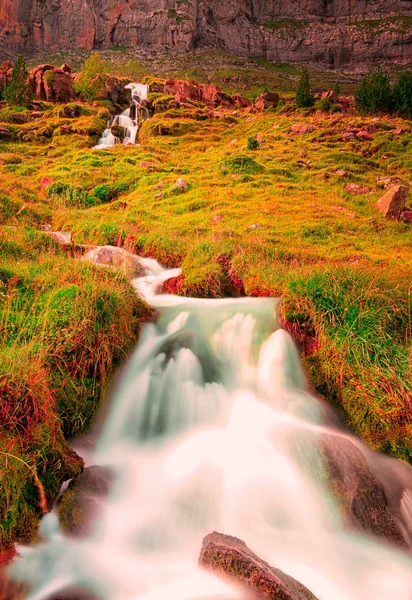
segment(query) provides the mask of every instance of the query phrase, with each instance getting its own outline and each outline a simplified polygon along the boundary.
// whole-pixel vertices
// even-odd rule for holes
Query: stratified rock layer
[[[304,0],[300,2],[275,0],[195,0],[186,3],[173,0],[46,0],[0,0],[0,57],[14,56],[17,52],[32,53],[53,50],[84,48],[91,50],[122,46],[161,50],[174,48],[185,51],[201,46],[214,46],[242,56],[259,56],[276,61],[314,61],[336,66],[373,61],[389,61],[407,63],[412,57],[412,4],[410,0],[357,0]]]

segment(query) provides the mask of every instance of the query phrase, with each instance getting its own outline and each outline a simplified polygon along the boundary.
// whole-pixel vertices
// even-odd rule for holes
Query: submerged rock
[[[58,508],[58,516],[64,530],[74,536],[81,536],[90,532],[92,527],[99,512],[100,501],[108,495],[110,488],[112,478],[109,469],[97,466],[92,466],[84,469],[80,476],[71,481],[66,491],[60,500]]]
[[[107,245],[105,246],[98,246],[87,252],[83,257],[83,261],[91,262],[98,265],[107,266],[123,270],[128,277],[133,278],[139,277],[145,275],[145,270],[143,264],[138,256],[118,247]]]
[[[224,575],[238,583],[244,584],[253,593],[256,599],[285,600],[316,600],[315,596],[304,586],[294,579],[281,571],[270,566],[251,551],[244,542],[238,538],[214,532],[205,537],[199,559],[199,565],[220,575]]]

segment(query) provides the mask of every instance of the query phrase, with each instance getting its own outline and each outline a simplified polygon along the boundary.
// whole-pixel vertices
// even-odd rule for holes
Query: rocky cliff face
[[[8,58],[19,52],[30,54],[38,52],[75,48],[100,49],[121,46],[153,48],[160,50],[173,48],[185,51],[201,46],[212,45],[242,56],[254,55],[281,62],[294,61],[322,62],[333,66],[376,61],[390,61],[404,63],[412,59],[412,0],[303,0],[198,0],[0,0],[0,58]]]

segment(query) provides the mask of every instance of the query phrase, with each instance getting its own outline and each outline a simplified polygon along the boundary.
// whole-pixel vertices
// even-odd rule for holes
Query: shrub
[[[296,96],[296,103],[298,108],[309,108],[313,106],[315,102],[315,96],[311,93],[310,76],[308,71],[305,67],[302,72],[301,78],[299,84]]]
[[[91,102],[97,100],[102,94],[102,92],[107,75],[107,66],[105,62],[102,58],[99,53],[94,53],[86,60],[83,66],[81,76],[79,80],[75,85],[76,91],[81,94],[84,100]]]
[[[376,114],[382,112],[391,112],[393,105],[393,96],[389,77],[385,74],[379,65],[376,69],[370,71],[367,76],[363,78],[359,87],[355,94],[356,109],[362,114]]]
[[[412,117],[412,72],[405,72],[400,75],[398,80],[393,89],[393,109],[403,116],[408,117]]]
[[[25,106],[30,103],[32,97],[28,82],[28,73],[24,57],[19,55],[13,69],[12,74],[11,83],[3,90],[3,97],[10,105],[19,106]]]
[[[259,141],[258,141],[256,136],[252,136],[254,137],[249,137],[248,140],[247,146],[248,150],[254,150],[258,148],[259,146]]]

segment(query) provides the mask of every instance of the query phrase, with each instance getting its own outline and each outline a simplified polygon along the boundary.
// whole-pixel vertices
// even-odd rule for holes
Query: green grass
[[[16,229],[1,227],[0,232],[0,333],[2,341],[0,352],[0,469],[2,476],[0,495],[0,548],[6,548],[12,541],[28,541],[35,533],[40,512],[40,500],[36,474],[44,488],[49,507],[55,498],[62,481],[79,473],[82,461],[70,451],[66,438],[84,432],[94,416],[113,369],[124,359],[137,338],[140,322],[149,312],[145,305],[135,296],[128,283],[121,275],[80,262],[63,253],[49,236],[26,227]]]

